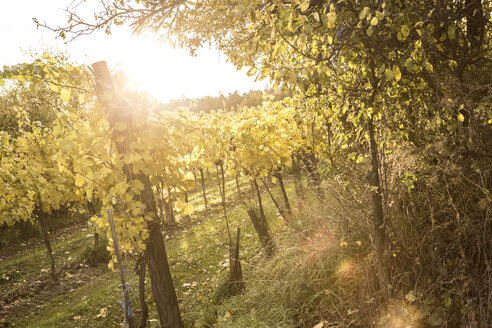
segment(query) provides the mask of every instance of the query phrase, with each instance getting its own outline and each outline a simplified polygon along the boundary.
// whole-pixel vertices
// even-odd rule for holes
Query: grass
[[[37,246],[28,249],[8,258],[4,259],[0,262],[0,275],[3,279],[0,282],[0,286],[5,285],[14,286],[19,284],[23,281],[29,281],[35,279],[42,273],[46,273],[49,268],[49,260],[46,254],[46,249],[42,243]],[[58,270],[62,264],[70,264],[76,262],[80,256],[84,245],[88,244],[87,229],[77,226],[68,233],[55,234],[51,239],[52,248]]]
[[[201,189],[189,196],[189,200],[194,205],[196,212],[191,218],[191,223],[181,230],[177,229],[172,237],[166,241],[168,256],[181,310],[186,327],[216,320],[215,312],[218,307],[212,303],[214,290],[228,273],[228,234],[220,203],[220,195],[217,186],[212,186],[206,191],[210,207],[204,210]],[[123,317],[122,309],[118,302],[121,298],[121,291],[119,287],[119,276],[102,265],[95,268],[84,268],[80,270],[86,274],[84,283],[58,293],[35,304],[25,305],[5,319],[19,327],[79,327],[120,327]],[[234,237],[237,226],[241,228],[241,256],[245,281],[251,280],[252,269],[261,258],[261,245],[247,215],[245,205],[234,201],[236,190],[235,180],[226,182],[226,189],[229,207],[228,215],[231,233]],[[10,290],[22,285],[26,281],[38,279],[42,270],[49,267],[43,244],[2,260],[0,266],[2,274],[16,272],[3,286]],[[58,238],[53,243],[57,266],[76,262],[84,249],[93,242],[85,229],[75,229],[70,235]],[[272,229],[279,230],[285,225],[276,214],[276,210],[265,192],[263,196],[267,216]],[[127,260],[127,279],[136,282],[139,278],[133,275],[133,261]],[[151,305],[149,315],[150,327],[158,327],[156,311]],[[77,277],[77,272],[62,276],[61,284]],[[152,303],[149,278],[147,276],[146,291],[148,303]],[[139,312],[138,295],[135,295],[134,310],[138,317]],[[249,189],[249,184],[245,177],[241,180],[242,190]],[[275,188],[274,193],[280,199],[280,191]],[[135,282],[132,287],[137,291],[138,287]],[[288,189],[292,194],[292,185]]]

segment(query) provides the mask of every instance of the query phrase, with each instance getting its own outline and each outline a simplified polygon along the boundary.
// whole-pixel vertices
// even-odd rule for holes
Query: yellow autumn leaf
[[[62,88],[60,91],[60,97],[64,102],[68,102],[70,100],[71,96],[71,90],[67,88]]]
[[[360,13],[359,15],[359,19],[361,20],[365,19],[370,10],[370,8],[368,7],[364,7]]]
[[[433,65],[431,63],[427,62],[426,62],[425,66],[427,71],[429,72],[433,72]]]
[[[373,27],[374,26],[378,25],[379,20],[378,19],[378,18],[374,16],[371,20],[370,23]]]
[[[60,92],[60,86],[57,85],[53,83],[50,83],[49,86],[50,90],[54,91],[55,92]]]
[[[84,104],[87,98],[87,94],[81,93],[78,96],[79,105],[80,104]]]
[[[400,81],[401,77],[401,72],[398,66],[394,65],[396,66],[393,66],[393,71],[396,81]]]
[[[75,184],[77,187],[81,187],[83,186],[85,182],[85,178],[81,175],[77,173],[75,179]]]
[[[300,5],[300,7],[299,7],[302,12],[306,11],[309,8],[310,0],[303,0]]]
[[[102,308],[97,316],[97,318],[105,318],[107,316],[107,312],[106,308]]]
[[[337,15],[335,11],[333,11],[328,14],[328,20],[327,27],[330,28],[334,28],[335,26],[336,19]]]
[[[404,38],[408,37],[409,33],[410,35],[410,30],[408,26],[406,25],[402,25],[400,29],[401,34]]]

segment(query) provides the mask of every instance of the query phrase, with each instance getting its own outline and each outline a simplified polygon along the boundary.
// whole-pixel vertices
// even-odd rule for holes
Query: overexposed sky
[[[159,101],[164,102],[184,96],[191,98],[230,93],[236,91],[244,92],[254,89],[262,89],[268,84],[264,81],[254,83],[254,78],[246,76],[246,70],[237,71],[233,65],[227,62],[226,56],[213,49],[201,49],[196,57],[189,56],[185,50],[175,49],[158,41],[156,37],[151,35],[132,36],[130,30],[126,27],[113,28],[113,34],[109,36],[102,32],[87,36],[83,36],[67,44],[60,38],[56,39],[55,33],[44,28],[37,29],[31,18],[35,17],[41,22],[45,22],[51,26],[65,26],[67,18],[63,10],[70,4],[72,0],[4,0],[0,12],[0,67],[11,65],[30,60],[29,52],[41,53],[48,49],[67,52],[71,59],[79,63],[90,64],[97,61],[106,60],[111,68],[120,68],[124,70],[137,87],[148,92]],[[98,5],[99,0],[87,0],[83,5],[85,12]]]

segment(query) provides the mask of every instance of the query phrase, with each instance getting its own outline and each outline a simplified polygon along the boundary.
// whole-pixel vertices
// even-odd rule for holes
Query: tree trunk
[[[159,318],[161,328],[184,328],[181,317],[173,282],[171,275],[164,242],[159,223],[154,196],[149,177],[141,172],[133,172],[131,165],[124,165],[123,170],[129,181],[134,178],[142,182],[144,189],[138,198],[145,204],[147,213],[151,216],[145,218],[149,232],[149,238],[147,244],[148,265],[153,296]],[[133,130],[133,121],[128,104],[120,97],[116,96],[109,71],[105,62],[99,62],[92,65],[96,81],[96,93],[106,107],[109,122],[113,132],[112,137],[115,143],[117,151],[121,154],[128,153],[130,144],[136,137]],[[127,124],[125,130],[115,129],[114,124],[121,121]]]
[[[232,267],[232,249],[233,245],[232,244],[232,240],[228,219],[226,206],[225,193],[224,171],[223,169],[222,162],[220,162],[216,167],[216,173],[218,182],[219,190],[221,197],[221,201],[224,214],[224,218],[225,218],[229,244],[229,255],[230,267]],[[222,184],[221,182],[218,168],[220,164],[221,168],[222,176]]]
[[[158,313],[161,328],[183,328],[183,326],[173,282],[169,268],[164,241],[160,229],[158,222],[153,221],[149,221],[147,225],[150,233],[148,245],[146,250],[149,258],[149,273],[151,280],[152,293],[156,304],[156,309]]]
[[[197,188],[198,186],[197,177],[195,169],[193,167],[192,171],[194,178],[194,188]]]
[[[263,206],[262,201],[260,190],[255,177],[254,179],[253,177],[252,182],[253,186],[256,192],[258,201],[258,207],[260,212],[260,216],[263,221],[267,220],[266,219]]]
[[[168,201],[164,199],[162,202],[164,206],[164,210],[165,214],[166,224],[170,226],[174,225],[174,223],[171,211],[170,205]]]
[[[205,182],[203,168],[199,168],[201,179],[201,183],[203,196],[205,209],[206,209],[208,205],[207,200],[206,193]]]
[[[375,246],[378,259],[379,273],[383,292],[386,298],[389,298],[388,281],[388,275],[387,275],[384,263],[385,235],[385,226],[381,192],[381,188],[379,176],[379,162],[377,153],[377,146],[375,138],[374,124],[372,117],[368,121],[368,130],[370,146],[371,164],[371,171],[368,176],[369,184],[371,188],[371,201],[373,218],[374,232]]]
[[[19,229],[19,239],[23,242],[25,242],[32,238],[34,235],[34,228],[31,222],[29,221],[23,221],[23,220],[18,223]]]
[[[271,236],[270,236],[268,224],[266,218],[263,207],[261,195],[259,187],[255,178],[253,178],[252,181],[253,188],[256,190],[258,200],[258,204],[259,216],[256,209],[252,208],[248,209],[248,214],[259,237],[260,241],[268,256],[274,255],[275,249],[275,245]]]
[[[172,226],[176,224],[175,215],[174,216],[173,205],[171,195],[171,191],[169,188],[167,191],[168,196],[167,199],[165,199],[163,200],[166,217],[166,223],[170,226]]]
[[[265,188],[267,191],[277,209],[281,216],[286,220],[284,211],[276,200],[272,193],[271,192],[267,184],[263,178],[260,178],[260,179],[265,187]]]
[[[308,182],[314,189],[319,199],[323,199],[324,197],[324,193],[321,187],[321,179],[318,169],[319,171],[318,164],[318,160],[314,154],[306,154],[306,156],[304,156],[304,160],[306,164],[306,169],[308,173]]]
[[[162,180],[157,186],[158,196],[157,194],[156,204],[158,208],[158,217],[164,222],[167,216],[166,208],[165,207],[164,202],[165,204],[163,193],[163,185]]]
[[[242,273],[241,263],[239,258],[240,240],[240,229],[238,226],[237,230],[236,243],[233,252],[230,270],[230,280],[234,294],[237,294],[243,290],[245,285],[243,278]]]
[[[287,212],[290,216],[291,212],[291,208],[287,193],[285,187],[282,175],[281,173],[277,173],[275,176],[279,182],[280,187],[282,194],[284,202],[284,204],[287,210]]]
[[[146,328],[147,324],[148,316],[148,306],[146,302],[145,291],[145,280],[146,266],[147,264],[145,254],[142,254],[137,262],[136,271],[139,277],[139,298],[142,312],[140,321],[139,328]]]
[[[296,194],[298,198],[304,198],[304,189],[302,184],[301,171],[300,169],[298,160],[296,159],[294,155],[292,155],[291,159],[294,178],[295,190]]]
[[[167,257],[164,241],[160,228],[159,222],[151,218],[146,218],[149,237],[146,250],[148,258],[148,263],[149,273],[151,280],[151,287],[159,318],[161,328],[184,328],[181,316],[180,311]],[[140,172],[136,176],[137,179],[143,182],[144,189],[139,199],[146,205],[147,212],[157,215],[155,203],[149,177]]]
[[[255,208],[249,208],[247,212],[255,229],[257,233],[263,248],[264,248],[268,256],[272,256],[275,251],[275,245],[270,235],[268,225],[265,219],[260,216]]]
[[[40,224],[40,225],[43,241],[45,245],[48,257],[50,261],[50,276],[52,280],[53,281],[57,281],[57,279],[55,269],[55,261],[52,250],[46,223],[47,215],[46,213],[39,212],[37,217]]]
[[[239,173],[237,173],[235,177],[236,186],[239,194],[243,193],[241,191],[241,190],[238,177],[239,177]]]
[[[97,245],[99,240],[99,235],[96,229],[94,229],[94,249]]]

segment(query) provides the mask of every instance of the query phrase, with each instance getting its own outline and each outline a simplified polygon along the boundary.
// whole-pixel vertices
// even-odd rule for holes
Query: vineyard
[[[2,67],[0,77],[0,327],[378,327],[450,327],[483,328],[492,326],[492,38],[491,1],[355,1],[347,0],[241,1],[215,0],[199,2],[124,0],[102,3],[91,23],[79,14],[80,7],[67,7],[68,26],[54,28],[36,20],[38,27],[51,29],[63,40],[89,37],[100,29],[109,34],[123,24],[137,31],[165,32],[171,43],[194,52],[211,43],[238,68],[248,67],[248,75],[271,81],[272,88],[250,104],[197,109],[188,100],[165,106],[128,87],[122,74],[102,61],[85,66],[56,51],[47,51],[28,62]]]

